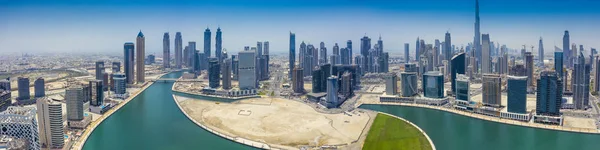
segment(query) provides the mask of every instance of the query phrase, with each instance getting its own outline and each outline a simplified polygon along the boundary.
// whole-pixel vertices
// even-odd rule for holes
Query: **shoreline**
[[[596,134],[596,135],[600,134],[599,130],[591,129],[581,129],[569,127],[557,126],[553,125],[537,124],[532,123],[500,118],[495,117],[491,117],[479,114],[472,113],[451,109],[441,107],[437,107],[428,105],[414,104],[400,103],[380,102],[375,103],[362,103],[358,104],[358,108],[359,107],[364,104],[369,105],[378,105],[403,106],[410,107],[423,108],[447,112],[462,116],[488,121],[496,123],[502,123],[502,124],[518,126],[522,127],[539,129],[555,131],[570,132],[574,133],[591,134]]]
[[[143,92],[149,87],[155,83],[156,82],[147,81],[143,87],[135,93],[124,100],[115,107],[114,107],[104,114],[97,120],[95,122],[91,122],[89,126],[87,126],[91,128],[87,130],[86,130],[79,139],[76,143],[79,143],[75,149],[81,150],[85,144],[87,140],[91,134],[95,129],[99,125],[106,119],[108,118],[114,113],[119,110],[124,106],[127,104],[141,93]],[[172,72],[168,72],[158,76],[157,78],[160,78]],[[70,148],[73,149],[73,147]]]
[[[375,112],[387,115],[393,117],[397,119],[399,119],[408,123],[419,130],[427,139],[429,141],[430,145],[432,148],[432,150],[436,150],[435,146],[433,142],[430,138],[425,131],[424,131],[419,127],[413,123],[403,118],[390,114],[384,112],[376,111]]]
[[[261,149],[277,149],[270,146],[270,145],[266,143],[258,142],[243,138],[237,137],[231,137],[227,135],[223,134],[211,129],[206,126],[195,120],[185,112],[179,103],[175,95],[173,93],[172,97],[173,96],[174,101],[180,110],[188,119],[189,120],[193,122],[198,126],[207,131],[211,133],[227,140],[235,142],[241,144]],[[256,144],[258,145],[253,145]]]
[[[234,98],[224,97],[220,97],[208,95],[199,94],[195,93],[187,92],[176,90],[175,90],[173,86],[171,90],[175,93],[182,94],[186,94],[190,95],[197,96],[205,98],[212,98],[222,100],[231,101],[235,101],[247,99],[254,98],[263,98],[259,95],[249,96],[238,97]]]

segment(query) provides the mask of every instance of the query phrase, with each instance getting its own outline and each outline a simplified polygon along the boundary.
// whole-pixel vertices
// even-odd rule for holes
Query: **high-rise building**
[[[255,89],[257,84],[257,81],[255,69],[255,51],[242,51],[238,53],[239,61],[239,78],[238,76],[239,84],[239,88],[242,89]]]
[[[470,84],[469,77],[464,74],[459,74],[456,76],[455,83],[455,90],[456,100],[469,101],[470,101]]]
[[[420,54],[421,56],[420,49],[420,41],[419,36],[416,41],[415,57],[417,62],[420,62]]]
[[[490,46],[490,41],[489,34],[483,34],[482,37],[482,48],[481,55],[482,53],[481,60],[481,67],[482,73],[492,73],[491,67]]]
[[[40,144],[38,132],[38,123],[36,119],[36,107],[21,107],[9,106],[6,111],[0,112],[0,129],[2,129],[0,136],[5,136],[14,140],[23,140],[26,145],[25,145],[28,150],[40,150]],[[10,145],[9,147],[4,147],[7,149],[11,149]]]
[[[594,87],[594,91],[598,92],[599,90],[600,92],[600,59],[596,58],[594,64],[595,62],[594,72],[595,70]]]
[[[84,119],[83,106],[84,89],[82,87],[78,86],[74,86],[66,89],[65,98],[65,100],[67,104],[67,119],[70,121],[79,121]]]
[[[416,72],[414,73],[418,72],[418,69],[416,64],[412,63],[405,63],[404,66],[405,69],[404,72]]]
[[[344,71],[344,72],[340,81],[341,83],[340,90],[340,94],[347,98],[348,97],[349,97],[353,94],[352,79],[353,81],[352,76],[353,75],[349,72],[351,71]],[[397,85],[396,86],[397,88]]]
[[[508,112],[515,113],[525,114],[526,113],[526,103],[527,87],[528,77],[524,76],[508,76],[507,82],[508,86],[507,91],[507,108]]]
[[[536,98],[537,96],[536,105],[536,114],[540,115],[560,116],[560,111],[561,105],[563,92],[562,91],[562,81],[554,71],[544,71],[540,73],[540,77],[537,81],[537,87]]]
[[[144,66],[145,60],[144,62],[145,56],[145,38],[142,32],[140,31],[136,39],[136,79],[137,83],[144,83],[145,81],[145,64]]]
[[[443,98],[444,96],[444,78],[442,73],[438,71],[429,71],[424,74],[423,75],[422,88],[424,92],[424,96],[430,98]]]
[[[226,58],[228,59],[224,59],[221,67],[222,83],[222,88],[225,89],[231,89],[231,81],[232,79],[231,75],[232,70],[231,67],[232,65],[231,58]]]
[[[389,72],[389,54],[388,52],[384,52],[379,59],[380,60],[379,64],[380,64],[379,68],[380,66],[379,72],[381,73],[385,73]]]
[[[44,78],[40,77],[38,78],[34,81],[34,97],[41,97],[45,96],[45,83]]]
[[[223,60],[224,59],[222,55],[222,33],[220,27],[218,27],[216,32],[215,43],[215,57],[217,58],[219,63],[221,63]]]
[[[360,53],[363,57],[363,59],[368,59],[372,57],[369,57],[369,51],[371,48],[371,39],[369,37],[365,36],[362,39],[361,37],[361,42]],[[362,67],[361,70],[364,70],[362,71],[367,72],[371,70],[370,65],[369,67],[368,61],[363,61]]]
[[[363,62],[366,60],[364,60],[365,58],[361,55],[357,55],[354,60],[355,61],[354,64],[358,66],[357,72],[359,75],[360,76],[364,75],[365,71],[364,69],[365,67]]]
[[[386,89],[386,95],[397,95],[398,88],[397,84],[398,78],[396,74],[395,73],[391,73],[385,77]]]
[[[115,87],[114,93],[117,94],[125,94],[126,92],[126,76],[124,74],[120,73],[116,73],[114,74],[113,75],[113,79],[115,83],[114,85]]]
[[[351,63],[349,63],[350,65],[353,61],[352,60],[353,54],[352,41],[350,40],[348,40],[346,44],[347,44],[346,47],[347,51],[348,49],[348,53],[349,55],[348,56],[349,60],[347,60]]]
[[[232,64],[231,62],[232,68],[231,66],[232,70],[233,80],[238,80],[239,70],[239,63],[238,56],[236,55],[232,55]]]
[[[292,78],[292,76],[295,66],[295,34],[290,32],[290,37],[289,48],[290,46],[289,53],[289,62],[288,67],[289,69],[288,78]]]
[[[18,77],[18,83],[17,81],[18,89],[18,96],[17,100],[29,100],[30,98],[30,90],[29,86],[30,82],[29,78],[23,77]]]
[[[169,33],[167,32],[165,32],[163,36],[163,68],[170,68],[170,40]]]
[[[220,65],[218,58],[209,58],[209,65],[208,69],[209,77],[209,87],[212,88],[218,88],[220,85]]]
[[[475,13],[474,35],[474,40],[473,44],[475,49],[474,48],[475,56],[478,62],[484,62],[482,58],[482,51],[480,27],[479,7],[479,2],[480,1],[476,0]],[[478,66],[480,65],[474,64],[473,65],[473,66]],[[484,73],[487,73],[485,72],[481,71]],[[478,67],[474,67],[476,68]],[[489,40],[489,37],[488,38]]]
[[[500,107],[501,103],[501,78],[499,75],[495,74],[483,74],[482,81],[483,82],[482,93],[483,97],[482,97],[484,105],[486,105],[494,107]]]
[[[91,97],[90,105],[95,106],[100,106],[103,104],[104,96],[103,89],[103,85],[102,80],[95,80],[93,81],[89,81],[90,91],[92,96]]]
[[[558,72],[558,75],[561,79],[563,76],[563,52],[562,52],[556,51],[558,52],[554,52],[554,69],[557,74]]]
[[[340,51],[340,64],[344,65],[348,65],[353,63],[350,61],[351,57],[349,51],[349,49],[347,48],[342,48]]]
[[[187,48],[189,54],[188,55],[188,67],[192,69],[189,70],[196,71],[197,71],[196,68],[202,69],[196,62],[200,60],[196,58],[198,54],[197,50],[196,49],[196,42],[194,41],[189,41],[188,44],[189,45],[185,47]]]
[[[338,92],[339,86],[337,82],[338,80],[337,76],[332,76],[327,78],[327,94],[326,98],[327,102],[327,106],[328,108],[337,107],[340,103],[337,92]]]
[[[569,31],[567,30],[564,31],[563,40],[563,50],[564,60],[564,64],[566,67],[567,68],[571,68],[572,64],[571,59],[571,51],[569,47],[570,41]]]
[[[122,72],[121,71],[121,63],[119,62],[112,62],[112,73]]]
[[[181,32],[176,32],[174,44],[175,58],[175,62],[176,68],[181,69],[182,67],[181,68],[184,59],[182,55],[182,41]]]
[[[303,93],[305,92],[304,88],[303,73],[303,69],[297,67],[293,69],[292,74],[292,85],[294,93]]]
[[[452,48],[450,47],[452,46],[451,41],[451,34],[448,32],[446,32],[445,37],[444,45],[443,49],[443,53],[445,58],[445,60],[450,60],[453,56],[454,53]]]
[[[401,93],[403,97],[409,97],[417,94],[418,90],[417,83],[418,78],[416,72],[402,72],[401,75],[401,89],[402,93]]]
[[[409,43],[405,43],[404,46],[405,63],[411,62],[410,61],[410,56],[409,47]]]
[[[212,57],[211,54],[211,32],[209,28],[207,27],[204,32],[204,54],[206,58]],[[202,63],[206,63],[206,64],[208,63],[208,59],[206,59],[205,62],[200,62]]]
[[[263,55],[269,55],[269,41],[264,41],[263,44]]]
[[[328,62],[327,57],[328,56],[327,53],[327,48],[325,47],[325,43],[323,42],[320,43],[319,53],[320,57],[319,55],[319,61],[318,59],[319,65],[324,64]]]
[[[327,87],[325,86],[327,85],[323,85],[323,83],[327,83],[322,81],[326,81],[327,77],[328,76],[324,76],[322,70],[318,67],[316,67],[312,72],[312,93],[314,93],[325,92]],[[323,88],[324,87],[326,88]]]
[[[590,77],[590,65],[585,62],[585,57],[581,51],[574,65],[573,76],[571,82],[572,89],[573,93],[573,101],[575,105],[575,108],[578,109],[585,110],[589,104],[589,99]]]
[[[457,74],[465,74],[466,68],[466,63],[465,65],[466,59],[466,54],[464,53],[458,53],[458,54],[454,56],[451,58],[450,69],[451,85],[452,90],[453,94],[456,94],[456,79]]]
[[[44,97],[37,100],[37,111],[39,131],[39,138],[40,144],[42,148],[61,149],[64,145],[64,134],[62,112],[62,106],[60,102],[53,101],[51,98]]]
[[[533,80],[535,80],[534,76],[533,75],[534,70],[535,70],[533,62],[533,56],[531,52],[526,52],[525,55],[526,71],[527,69],[526,74],[528,78],[527,83],[528,83],[528,87],[533,87]]]
[[[102,76],[105,71],[104,62],[102,61],[97,61],[95,64],[95,74],[96,80],[102,80],[103,77]]]
[[[539,56],[538,60],[539,64],[543,65],[544,61],[544,52],[543,41],[542,37],[540,37],[538,49],[538,54]]]

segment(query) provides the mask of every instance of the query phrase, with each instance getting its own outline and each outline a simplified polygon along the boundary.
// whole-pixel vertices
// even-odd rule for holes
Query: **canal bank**
[[[117,150],[142,149],[149,150],[180,149],[257,149],[224,139],[205,130],[200,129],[179,110],[172,98],[171,88],[174,83],[155,83],[136,96],[126,105],[99,124],[91,134],[83,146],[83,150],[102,150],[106,149]],[[174,72],[161,77],[164,78],[179,78],[182,72]]]
[[[435,142],[436,149],[441,150],[479,150],[483,149],[490,150],[528,150],[533,149],[556,150],[572,149],[583,150],[596,150],[600,145],[600,135],[592,134],[586,134],[534,128],[511,125],[477,119],[444,111],[417,107],[391,105],[363,104],[359,108],[387,113],[407,120],[413,123],[427,133],[431,140]]]

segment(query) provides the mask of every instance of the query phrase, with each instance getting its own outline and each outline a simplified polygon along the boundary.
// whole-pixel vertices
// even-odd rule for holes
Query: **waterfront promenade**
[[[462,111],[450,108],[420,104],[408,103],[399,103],[385,102],[381,102],[377,99],[362,99],[354,106],[358,107],[363,104],[386,105],[391,105],[404,106],[424,108],[443,111],[452,113],[473,118],[490,121],[494,122],[520,126],[527,127],[538,128],[542,129],[563,131],[570,132],[582,133],[595,134],[600,134],[600,131],[595,129],[579,128],[568,127],[553,125],[548,125],[536,123],[519,121],[488,116],[469,112]]]
[[[113,113],[117,111],[141,93],[147,88],[151,86],[155,82],[145,82],[141,88],[141,89],[132,94],[126,99],[100,116],[100,118],[96,119],[96,121],[91,122],[84,130],[81,137],[79,137],[70,149],[81,150],[85,144],[85,143],[91,134],[95,129],[95,128],[103,122],[106,118],[110,117]],[[160,78],[169,73],[163,73],[165,74],[160,74],[155,77],[156,78]]]

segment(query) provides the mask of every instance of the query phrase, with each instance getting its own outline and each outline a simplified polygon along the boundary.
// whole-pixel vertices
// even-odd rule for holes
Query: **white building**
[[[10,106],[6,111],[0,112],[0,130],[0,135],[5,135],[11,138],[16,139],[26,139],[29,144],[29,150],[40,150],[38,130],[38,125],[36,119],[36,108],[32,107],[18,107]]]
[[[62,148],[64,144],[64,140],[63,133],[64,132],[63,125],[62,110],[62,106],[60,102],[53,101],[52,99],[45,97],[37,99],[37,106],[38,110],[37,113],[38,117],[39,133],[40,144],[42,147],[53,148]]]

